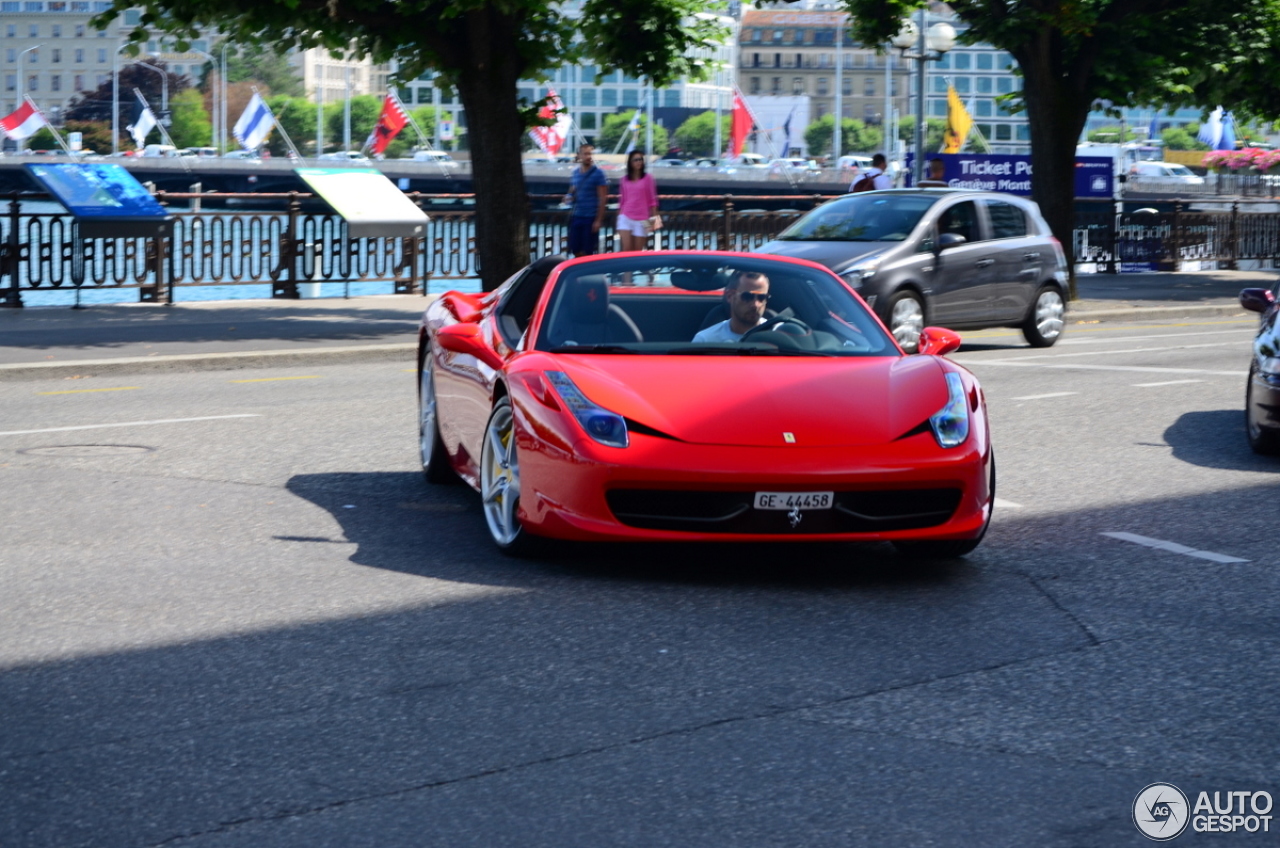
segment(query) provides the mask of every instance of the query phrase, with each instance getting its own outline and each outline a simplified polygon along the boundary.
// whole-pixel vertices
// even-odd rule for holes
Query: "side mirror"
[[[920,334],[918,342],[918,353],[929,355],[945,355],[958,349],[962,343],[962,339],[960,335],[948,329],[937,327],[925,327]]]
[[[967,240],[964,236],[954,233],[942,233],[939,237],[937,242],[939,251],[965,244]]]
[[[1263,288],[1246,288],[1240,292],[1239,297],[1240,305],[1247,310],[1259,313],[1267,311],[1275,302],[1275,298],[1270,290]]]
[[[495,370],[500,370],[505,364],[498,354],[485,344],[481,336],[481,326],[467,323],[450,325],[442,328],[436,333],[436,339],[441,347],[452,352],[473,356]]]

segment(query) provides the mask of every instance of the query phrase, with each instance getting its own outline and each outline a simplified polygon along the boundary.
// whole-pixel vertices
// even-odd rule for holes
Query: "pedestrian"
[[[886,172],[887,162],[885,156],[881,153],[875,153],[872,158],[872,164],[850,187],[849,192],[857,192],[888,189],[893,188],[893,182]]]
[[[926,178],[921,180],[916,186],[922,188],[939,187],[949,187],[945,177],[945,164],[943,160],[935,158],[929,161],[929,172]]]
[[[563,201],[571,206],[567,251],[576,256],[592,255],[597,252],[599,231],[602,224],[607,202],[607,180],[603,172],[594,163],[593,157],[594,147],[587,142],[579,146],[577,158],[580,166],[572,172],[570,188]]]
[[[636,150],[628,154],[626,174],[620,184],[620,200],[616,228],[621,240],[621,250],[625,252],[645,250],[650,233],[661,227],[661,220],[658,214],[658,200],[655,181],[652,175],[646,174],[644,153]]]

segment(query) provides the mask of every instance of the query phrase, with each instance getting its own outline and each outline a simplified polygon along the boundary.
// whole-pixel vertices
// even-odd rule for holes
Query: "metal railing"
[[[22,202],[38,196],[14,194],[0,220],[0,306],[21,306],[23,292],[77,291],[136,288],[142,302],[173,302],[185,288],[247,284],[269,285],[273,298],[296,298],[305,283],[374,283],[386,293],[425,293],[431,280],[475,279],[479,272],[474,233],[474,210],[462,195],[409,195],[431,215],[425,234],[417,238],[350,238],[343,220],[302,193],[225,195],[157,194],[159,201],[170,206],[175,223],[168,235],[146,238],[82,238],[74,218],[62,211],[24,211]],[[1239,201],[1223,212],[1188,211],[1178,202],[1170,212],[1147,211],[1117,215],[1111,201],[1078,202],[1074,236],[1075,260],[1109,272],[1143,268],[1176,271],[1184,261],[1215,261],[1231,269],[1241,260],[1280,260],[1280,212],[1248,211],[1263,206]],[[832,195],[751,196],[662,196],[664,226],[649,243],[653,249],[702,249],[755,251],[805,212]],[[544,208],[530,211],[530,260],[567,251],[568,209]],[[599,233],[601,253],[618,249],[612,214]],[[268,208],[208,208],[213,204],[273,204]],[[750,207],[779,204],[788,208],[770,210]],[[531,196],[531,204],[551,198]],[[175,206],[198,200],[190,209]]]

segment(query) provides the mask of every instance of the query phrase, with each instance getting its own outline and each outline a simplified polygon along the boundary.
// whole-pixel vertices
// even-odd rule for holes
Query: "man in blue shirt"
[[[579,146],[578,154],[579,168],[574,170],[571,177],[571,185],[564,201],[572,205],[571,217],[568,234],[568,252],[576,256],[596,254],[598,243],[598,234],[603,221],[607,200],[607,181],[605,175],[593,162],[593,145],[585,143]]]

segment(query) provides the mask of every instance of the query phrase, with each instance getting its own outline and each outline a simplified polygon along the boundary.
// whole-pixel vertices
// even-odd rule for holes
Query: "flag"
[[[260,146],[267,138],[274,126],[275,120],[271,110],[256,91],[233,128],[233,135],[245,149],[253,150]]]
[[[378,120],[369,137],[365,143],[375,155],[383,153],[389,144],[395,137],[408,123],[408,117],[394,96],[389,93],[384,100],[382,111]]]
[[[1218,149],[1222,134],[1222,115],[1223,111],[1221,107],[1218,107],[1210,113],[1208,120],[1201,127],[1197,139],[1206,144],[1212,149]]]
[[[42,114],[31,101],[27,100],[17,110],[0,120],[0,131],[6,137],[13,140],[23,140],[33,135],[47,123]]]
[[[790,132],[791,122],[796,108],[794,105],[785,120],[782,128],[784,133],[784,138],[783,153],[784,157],[790,155],[791,145],[791,130]]]
[[[972,120],[954,87],[949,84],[947,91],[948,112],[946,129],[944,134],[943,145],[940,152],[948,154],[960,153],[968,139],[972,124]]]
[[[555,121],[553,125],[532,127],[530,135],[539,148],[550,157],[558,154],[568,136],[572,121],[566,112],[560,99],[553,89],[548,89],[547,100],[537,114],[539,118]]]
[[[1147,138],[1150,140],[1157,138],[1158,128],[1157,120],[1158,116],[1158,111],[1152,118],[1148,128]]]
[[[140,148],[144,147],[146,137],[158,122],[154,114],[145,102],[138,100],[134,103],[132,121],[126,128],[133,139],[136,147]]]
[[[733,101],[731,124],[731,140],[730,155],[734,157],[741,155],[748,135],[753,125],[753,120],[740,92],[735,90]]]
[[[1236,150],[1236,142],[1234,128],[1234,119],[1231,112],[1226,112],[1223,116],[1221,134],[1219,141],[1215,148],[1219,150]]]

